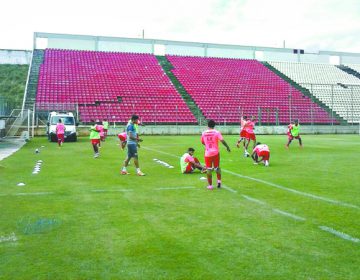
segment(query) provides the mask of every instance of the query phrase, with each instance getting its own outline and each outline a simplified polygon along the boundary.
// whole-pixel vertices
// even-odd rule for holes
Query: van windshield
[[[53,116],[51,119],[51,125],[56,125],[58,122],[61,117],[61,119],[63,124],[66,125],[74,125],[74,118],[72,117],[67,117]]]

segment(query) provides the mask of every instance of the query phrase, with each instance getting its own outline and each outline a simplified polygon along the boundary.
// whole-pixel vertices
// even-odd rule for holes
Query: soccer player
[[[251,119],[246,121],[244,128],[246,131],[246,138],[247,142],[245,146],[245,150],[244,155],[245,157],[249,157],[248,148],[251,139],[252,142],[253,140],[253,148],[255,148],[256,138],[256,136],[254,132],[255,122],[255,117],[253,116],[250,118]]]
[[[107,119],[104,119],[102,123],[103,124],[104,138],[104,142],[107,136],[109,125],[109,121],[108,123]]]
[[[100,137],[100,131],[98,126],[95,122],[94,124],[90,129],[90,136],[89,136],[91,143],[93,147],[94,153],[94,158],[98,158],[99,157],[99,153]],[[92,122],[94,122],[93,119]]]
[[[139,138],[135,129],[135,125],[137,122],[139,118],[137,115],[132,115],[131,119],[131,123],[127,125],[126,129],[127,133],[127,144],[128,152],[127,157],[124,161],[124,164],[122,168],[121,173],[123,175],[128,175],[127,169],[126,169],[128,165],[131,158],[134,158],[134,163],[136,167],[136,172],[138,176],[144,176],[145,174],[140,170],[139,165],[137,148],[138,146],[138,142],[142,142],[142,139]]]
[[[127,143],[127,132],[121,132],[123,133],[119,133],[118,136],[118,137],[120,141],[121,148],[123,151]]]
[[[299,141],[299,145],[302,149],[302,140],[300,136],[300,128],[299,121],[300,120],[296,119],[288,125],[288,133],[287,131],[288,138],[288,143],[284,146],[288,149],[293,139],[297,139]]]
[[[139,118],[138,121],[134,124],[135,126],[136,133],[139,134],[139,124],[140,126],[144,126],[144,125],[140,120]],[[127,125],[131,124],[131,119],[130,119],[127,124]]]
[[[244,128],[245,124],[247,120],[247,116],[243,116],[240,121],[240,137],[238,141],[237,142],[236,147],[238,148],[240,147],[240,143],[243,141],[244,141],[243,144],[244,150],[245,148],[245,146],[247,134],[245,129]]]
[[[63,123],[62,122],[61,118],[60,117],[56,126],[56,132],[57,136],[58,146],[61,147],[64,141],[64,134],[66,129]]]
[[[180,158],[180,162],[181,172],[184,174],[192,173],[195,169],[197,169],[201,170],[202,173],[206,172],[206,168],[202,166],[198,159],[195,157],[193,157],[195,151],[194,148],[188,148],[187,152]]]
[[[266,144],[262,144],[259,142],[258,142],[253,150],[252,154],[251,156],[254,162],[254,164],[257,164],[263,161],[263,162],[266,167],[269,166],[270,151],[268,146]]]
[[[97,121],[97,128],[99,131],[100,139],[101,141],[105,141],[104,127],[102,121]],[[99,146],[100,148],[101,146],[101,142]]]
[[[228,145],[220,132],[214,129],[215,125],[215,120],[208,120],[208,129],[202,133],[201,140],[202,143],[205,147],[205,163],[207,171],[207,175],[208,185],[207,189],[211,190],[213,189],[212,182],[212,170],[215,169],[217,176],[217,187],[221,189],[221,176],[220,161],[220,157],[218,144],[219,140],[226,148],[229,153],[230,149]]]

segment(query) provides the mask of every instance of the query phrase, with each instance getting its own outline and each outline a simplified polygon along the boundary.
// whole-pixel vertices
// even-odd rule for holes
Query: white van
[[[77,137],[76,126],[78,125],[75,120],[73,113],[69,112],[50,112],[48,117],[47,128],[46,132],[48,137],[48,140],[52,142],[56,142],[57,141],[56,130],[56,125],[58,122],[60,118],[65,126],[65,136],[64,134],[65,141],[77,141]]]

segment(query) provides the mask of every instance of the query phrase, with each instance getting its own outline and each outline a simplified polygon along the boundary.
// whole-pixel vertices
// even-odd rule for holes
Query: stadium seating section
[[[302,63],[276,62],[270,62],[271,65],[297,83],[308,89],[313,95],[325,104],[341,117],[351,123],[359,122],[360,118],[360,79],[344,71],[333,65],[328,64]],[[349,67],[354,69],[355,65],[349,66]]]
[[[150,54],[45,49],[43,62],[40,66],[36,100],[37,110],[52,110],[60,107],[69,111],[77,103],[80,120],[85,123],[98,119],[106,119],[117,122],[126,122],[133,113],[139,114],[143,122],[169,124],[173,123],[196,124],[197,120],[162,68],[155,56]],[[311,98],[277,75],[257,60],[172,56],[165,56],[173,67],[172,72],[207,119],[213,119],[221,123],[238,123],[240,115],[253,115],[261,118],[261,123],[288,123],[291,119],[298,118],[304,123],[328,124],[334,121],[328,112]],[[360,108],[360,92],[354,92],[360,88],[346,88],[345,84],[360,85],[360,79],[343,71],[332,65],[321,64],[287,63],[274,62],[269,64],[295,82],[306,88],[321,102],[349,121],[360,118],[354,107]]]
[[[153,55],[145,54],[114,53],[108,52],[82,51],[46,49],[44,61],[40,68],[39,80],[36,101],[38,110],[49,110],[60,107],[55,106],[61,104],[61,108],[67,109],[66,105],[77,103],[81,122],[88,122],[93,120],[106,118],[116,122],[126,122],[133,113],[139,114],[144,123],[196,123],[196,119],[192,114],[186,104],[177,92]]]
[[[293,87],[256,60],[193,57],[167,56],[168,59],[174,67],[173,72],[177,77],[208,119],[211,118],[223,122],[238,122],[240,114],[247,115],[253,115],[257,117],[259,112],[261,112],[262,123],[276,123],[276,111],[278,114],[278,123],[287,123],[290,119],[299,118],[302,123],[310,123],[314,121],[317,123],[330,123],[331,121],[327,112],[316,104],[312,102],[310,98],[304,95],[298,90]]]

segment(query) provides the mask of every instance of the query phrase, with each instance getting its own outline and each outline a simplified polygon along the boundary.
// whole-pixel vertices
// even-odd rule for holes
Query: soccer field
[[[231,149],[230,154],[221,146],[221,160],[223,189],[206,190],[207,181],[199,179],[205,175],[198,173],[187,175],[180,174],[179,158],[189,146],[195,148],[195,154],[203,163],[203,150],[199,136],[145,136],[139,151],[140,166],[146,177],[136,176],[133,161],[128,169],[131,174],[123,176],[119,172],[126,153],[119,148],[117,139],[110,137],[102,145],[99,158],[94,160],[89,138],[81,138],[76,143],[67,143],[61,148],[43,138],[34,138],[20,150],[0,163],[0,279],[342,279],[360,279],[360,137],[356,135],[303,135],[304,148],[300,149],[296,140],[285,150],[286,136],[258,136],[258,140],[269,145],[271,151],[270,166],[254,165],[235,145],[237,137],[224,135]],[[42,163],[38,174],[31,174],[39,159]],[[157,163],[154,158],[172,165],[172,169]],[[17,186],[21,181],[26,186]]]

